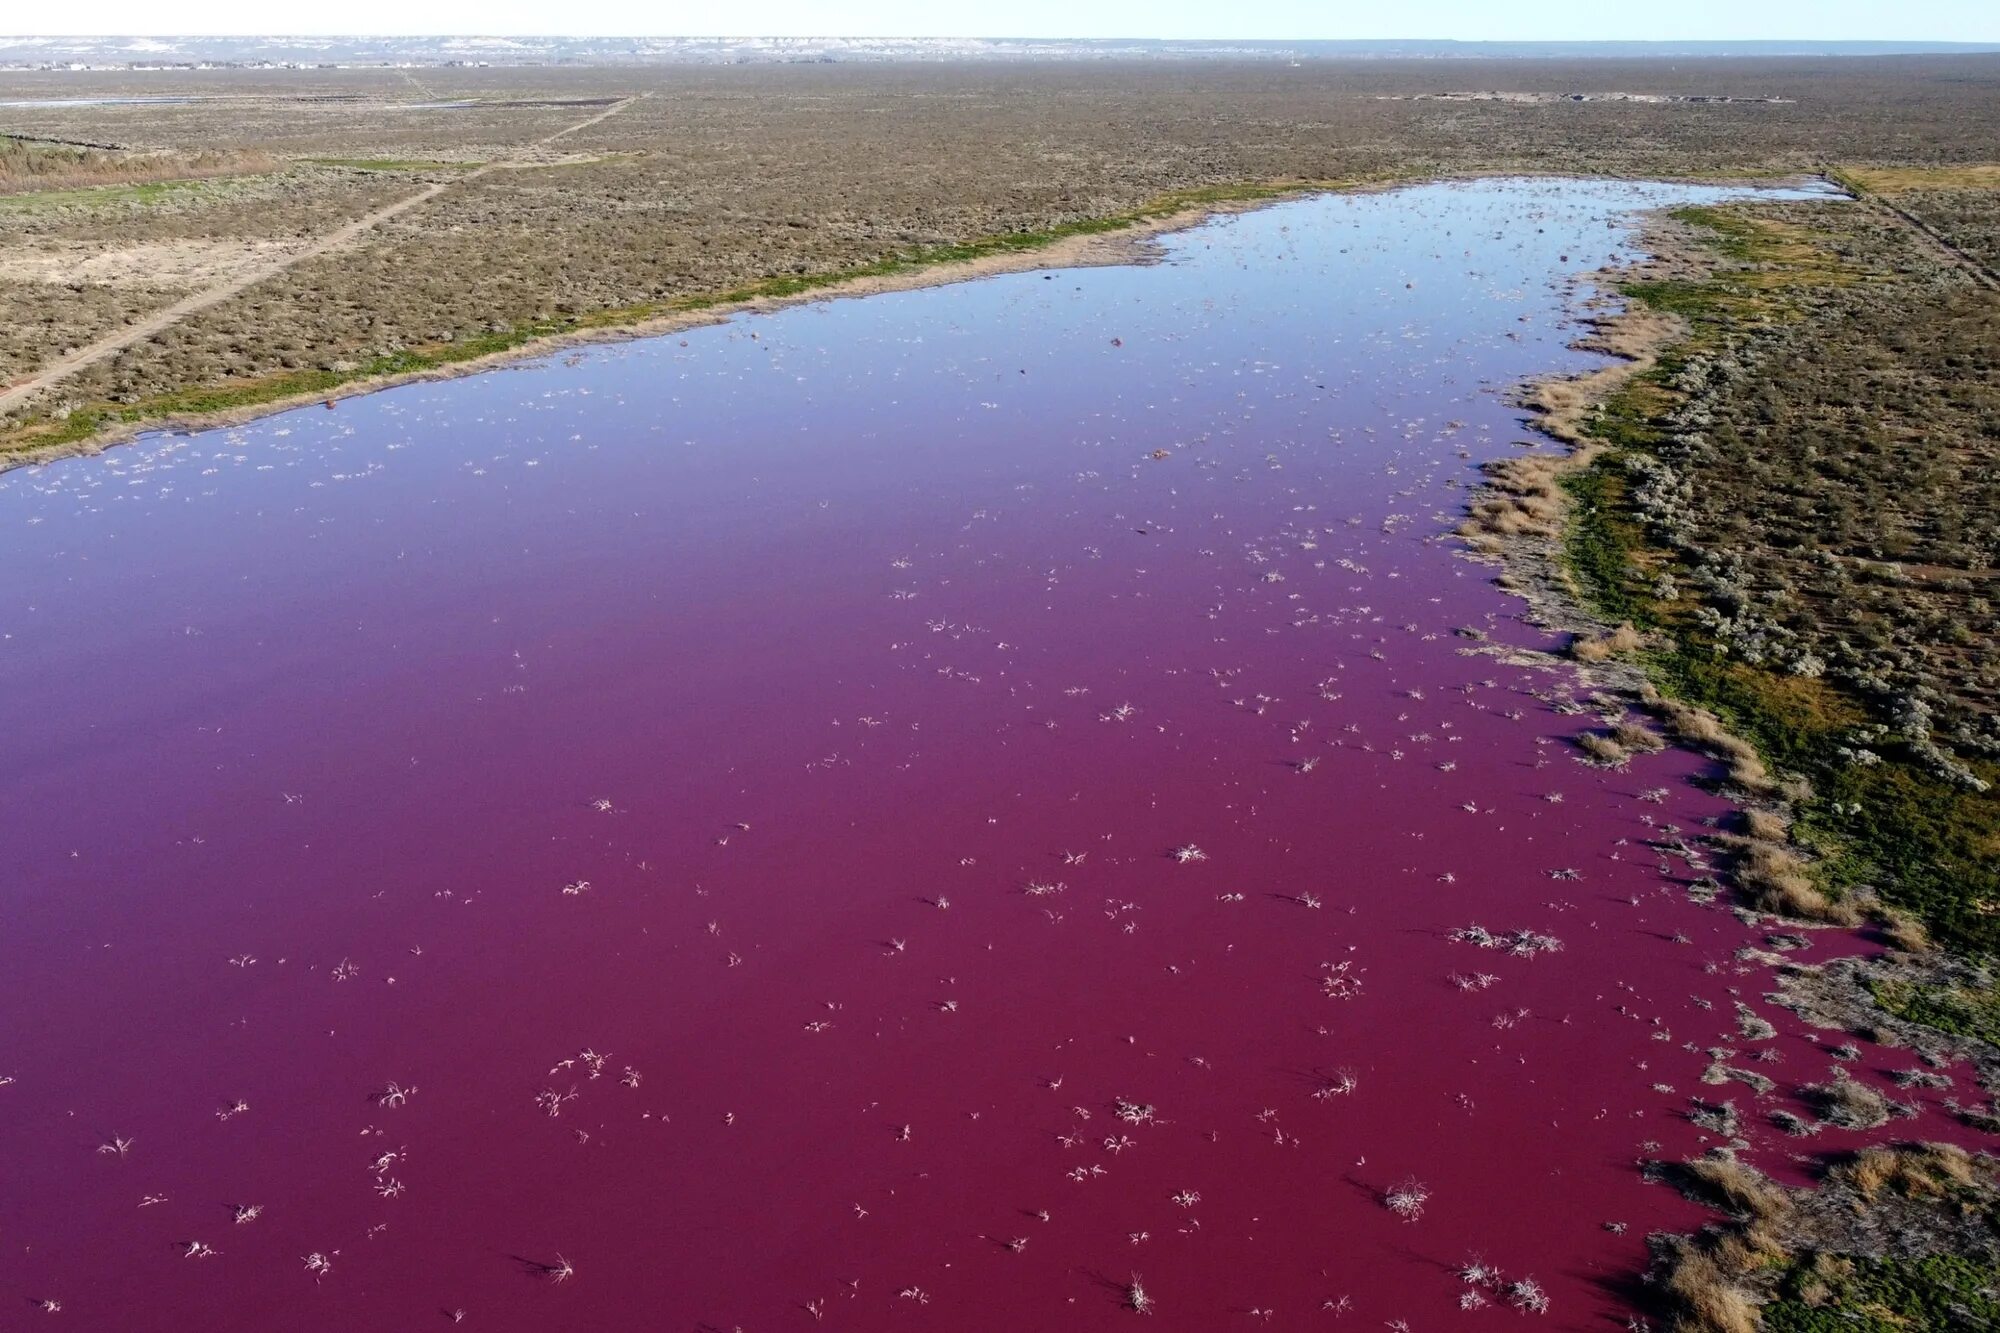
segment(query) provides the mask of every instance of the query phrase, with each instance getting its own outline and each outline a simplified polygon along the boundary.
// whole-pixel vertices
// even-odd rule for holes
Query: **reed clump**
[[[1909,1197],[1943,1198],[1955,1190],[1974,1186],[1978,1178],[1973,1158],[1964,1149],[1952,1144],[1930,1143],[1901,1148],[1871,1148],[1862,1150],[1849,1161],[1835,1168],[1833,1174],[1869,1201],[1888,1189]]]
[[[1470,517],[1458,528],[1463,537],[1555,536],[1560,532],[1565,500],[1560,481],[1563,471],[1578,464],[1574,455],[1531,454],[1496,460],[1483,467],[1489,483],[1470,509]]]
[[[1570,645],[1570,655],[1577,660],[1594,663],[1634,652],[1644,646],[1644,637],[1628,620],[1601,634],[1593,636],[1578,636]]]
[[[1623,768],[1628,764],[1632,756],[1630,751],[1613,736],[1589,731],[1579,736],[1576,743],[1593,762],[1608,768]]]

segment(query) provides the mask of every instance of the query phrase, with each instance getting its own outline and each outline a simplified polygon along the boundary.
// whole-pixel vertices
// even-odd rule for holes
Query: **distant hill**
[[[1743,42],[1466,42],[1443,40],[1215,41],[787,37],[783,38],[567,37],[8,37],[0,36],[0,67],[82,66],[95,67],[218,65],[544,64],[687,63],[723,64],[805,62],[1262,59],[1288,61],[1369,58],[1439,59],[1666,58],[1952,54],[2000,51],[2000,43],[1778,40]]]

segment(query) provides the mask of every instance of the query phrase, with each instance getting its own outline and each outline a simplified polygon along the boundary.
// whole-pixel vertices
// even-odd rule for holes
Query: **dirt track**
[[[1936,229],[1913,214],[1879,195],[1869,195],[1866,199],[1888,213],[1929,242],[1942,258],[1966,271],[1978,284],[1990,291],[2000,291],[2000,277],[1973,255],[1951,241]]]

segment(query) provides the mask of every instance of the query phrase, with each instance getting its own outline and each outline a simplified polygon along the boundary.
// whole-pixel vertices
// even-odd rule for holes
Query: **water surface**
[[[1738,950],[1761,937],[1689,893],[1707,869],[1660,850],[1726,812],[1678,751],[1612,773],[1581,765],[1572,738],[1597,722],[1570,676],[1505,664],[1489,648],[1541,640],[1448,536],[1479,466],[1530,439],[1504,391],[1528,375],[1576,367],[1573,277],[1631,255],[1633,210],[1741,191],[1519,179],[1290,202],[1173,236],[1159,265],[1044,273],[804,307],[0,476],[0,893],[0,1109],[0,1286],[16,1304],[60,1298],[68,1328],[421,1328],[461,1309],[476,1328],[1084,1329],[1121,1326],[1134,1273],[1168,1327],[1470,1326],[1455,1266],[1472,1252],[1547,1292],[1554,1327],[1619,1326],[1647,1232],[1698,1216],[1639,1168],[1715,1142],[1685,1118],[1710,1046],[1733,1042],[1738,999],[1782,1023]],[[1452,938],[1470,924],[1560,943],[1525,957]],[[1786,1026],[1787,1079],[1822,1075],[1820,1049]],[[1422,1215],[1400,1218],[1385,1198],[1414,1179]]]
[[[148,106],[185,105],[197,102],[217,99],[194,96],[159,95],[153,96],[45,98],[0,100],[0,109],[51,109],[110,106]]]

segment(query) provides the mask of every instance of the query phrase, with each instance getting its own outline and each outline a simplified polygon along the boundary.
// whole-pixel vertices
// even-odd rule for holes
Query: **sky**
[[[273,8],[266,0],[75,0],[58,5],[11,4],[0,25],[6,35],[447,35],[451,34],[709,36],[776,35],[853,36],[1122,37],[1205,39],[1455,38],[1463,40],[1784,39],[2000,41],[2000,0],[1673,0],[1663,5],[1614,0],[1114,0],[1009,0],[1004,4],[944,4],[934,0],[758,0],[753,4],[680,0],[342,0],[340,4]]]

